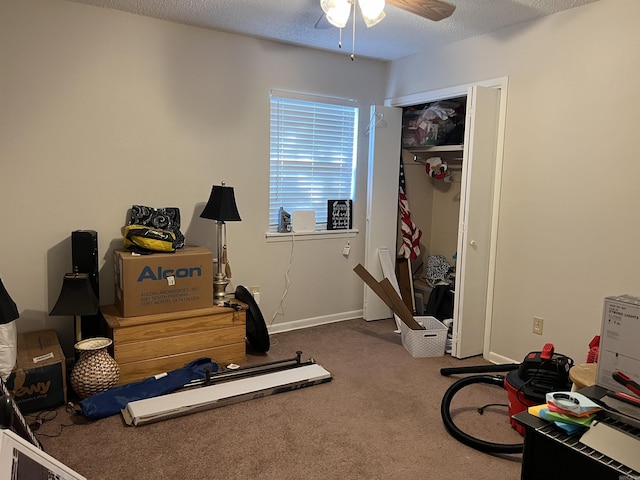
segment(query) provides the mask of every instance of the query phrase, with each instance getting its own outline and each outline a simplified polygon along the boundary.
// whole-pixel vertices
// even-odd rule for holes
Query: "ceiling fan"
[[[441,0],[387,0],[388,4],[398,8],[433,21],[440,21],[450,16],[455,10],[456,6]]]
[[[381,21],[386,15],[384,11],[385,0],[320,0],[320,4],[323,11],[322,15],[315,25],[316,29],[328,28],[332,25],[340,29],[340,39],[338,45],[342,49],[342,30],[346,25],[353,9],[353,39],[351,59],[355,59],[355,43],[356,5],[360,11],[367,27],[372,27]],[[442,0],[386,0],[391,5],[416,15],[434,21],[440,21],[452,15],[456,6]]]
[[[331,16],[329,10],[334,9],[341,10],[338,15],[344,17],[337,23],[346,23],[352,5],[355,11],[355,3],[357,1],[364,13],[368,5],[374,3],[378,5],[370,7],[377,11],[376,18],[369,19],[365,18],[367,22],[367,26],[373,26],[385,17],[383,10],[385,4],[385,0],[321,0],[321,4],[324,12],[316,24],[314,28],[328,28],[332,25],[342,28],[345,25],[339,25],[327,19],[327,15]],[[386,0],[386,3],[395,7],[427,19],[434,21],[440,21],[452,15],[456,8],[454,5],[442,0]]]

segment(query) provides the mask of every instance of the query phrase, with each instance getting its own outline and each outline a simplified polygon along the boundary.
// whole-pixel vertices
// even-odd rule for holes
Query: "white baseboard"
[[[294,330],[306,328],[353,319],[362,318],[362,309],[350,312],[343,312],[326,316],[316,317],[275,324],[268,327],[269,334],[279,333]]]
[[[289,322],[279,323],[274,325],[268,326],[268,330],[269,334],[273,334],[278,333],[317,326],[332,323],[360,318],[362,318],[363,310],[357,310],[355,311],[338,313],[330,315],[297,320]],[[494,364],[516,364],[521,362],[490,351],[485,359]]]
[[[503,364],[520,363],[520,361],[516,361],[507,357],[498,354],[494,352],[489,352],[487,357],[485,358],[489,361],[495,364]]]

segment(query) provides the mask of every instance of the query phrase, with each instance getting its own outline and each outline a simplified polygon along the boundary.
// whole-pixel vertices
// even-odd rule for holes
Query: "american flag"
[[[399,206],[402,240],[398,253],[404,258],[415,260],[420,253],[419,245],[422,234],[422,232],[412,220],[408,200],[406,194],[406,185],[402,158],[400,158],[399,193]]]

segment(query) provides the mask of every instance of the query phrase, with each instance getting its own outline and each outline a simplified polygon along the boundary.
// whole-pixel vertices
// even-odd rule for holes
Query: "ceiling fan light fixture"
[[[339,28],[344,28],[348,21],[350,15],[352,3],[348,0],[321,0],[321,7],[324,12],[329,23]]]
[[[379,23],[386,15],[384,11],[385,4],[385,0],[358,0],[358,2],[361,12],[363,18],[367,27],[371,27]]]

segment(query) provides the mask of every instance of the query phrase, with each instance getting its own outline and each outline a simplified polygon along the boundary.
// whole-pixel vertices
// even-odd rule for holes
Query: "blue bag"
[[[209,358],[201,358],[191,362],[184,367],[169,372],[165,375],[150,377],[144,380],[112,388],[93,395],[80,401],[80,408],[83,415],[88,419],[95,420],[118,414],[129,402],[158,396],[173,392],[181,388],[191,381],[205,378],[207,368],[212,373],[217,371],[219,367]]]

